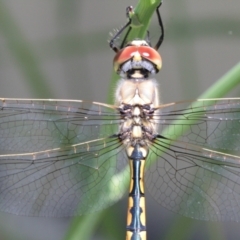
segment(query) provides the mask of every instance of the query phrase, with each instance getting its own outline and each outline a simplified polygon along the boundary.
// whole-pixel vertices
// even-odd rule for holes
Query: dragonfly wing
[[[185,142],[202,146],[212,147],[214,149],[218,149],[222,151],[238,151],[240,154],[240,148],[239,144],[240,138],[240,99],[214,99],[200,100],[191,103],[187,102],[168,104],[169,106],[160,109],[160,113],[156,116],[159,121],[160,132],[164,132],[165,135],[172,139],[176,139],[180,137]]]
[[[226,221],[240,221],[240,153],[239,147],[240,117],[240,100],[234,100],[214,101],[214,105],[210,106],[209,102],[201,101],[200,106],[193,104],[188,108],[183,107],[169,111],[165,109],[160,113],[161,119],[169,128],[162,130],[161,134],[154,142],[151,147],[150,155],[148,159],[149,170],[146,176],[146,184],[152,195],[161,205],[173,211],[192,218],[203,220]]]
[[[107,137],[117,132],[120,119],[113,106],[96,103],[86,102],[79,100],[74,101],[48,100],[36,100],[28,99],[24,100],[20,99],[4,99],[0,101],[0,149],[1,153],[5,152],[10,153],[16,152],[17,153],[39,151],[73,144],[103,137]]]
[[[0,148],[0,210],[16,214],[32,216],[63,216],[78,215],[99,210],[112,204],[122,197],[124,189],[120,189],[119,184],[123,179],[112,177],[125,170],[126,162],[125,150],[114,134],[117,130],[118,115],[114,113],[113,109],[103,105],[78,102],[23,100],[8,100],[3,102],[0,111],[0,137],[1,141]],[[109,199],[110,190],[113,197]],[[109,189],[112,185],[116,189]]]

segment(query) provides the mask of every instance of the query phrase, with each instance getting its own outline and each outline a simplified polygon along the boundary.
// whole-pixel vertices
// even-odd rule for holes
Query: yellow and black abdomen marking
[[[130,166],[131,172],[131,176],[129,196],[128,206],[127,219],[126,236],[126,240],[146,240],[146,222],[145,205],[145,201],[144,186],[143,177],[145,164],[145,160],[142,153],[140,148],[137,143],[129,159]]]

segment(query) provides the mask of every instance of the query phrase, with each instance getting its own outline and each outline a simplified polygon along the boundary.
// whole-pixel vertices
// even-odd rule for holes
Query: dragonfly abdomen
[[[146,224],[145,205],[144,182],[143,178],[145,163],[144,150],[137,144],[136,144],[129,158],[129,163],[131,172],[131,176],[129,194],[128,206],[127,219],[126,236],[126,240],[146,240]]]

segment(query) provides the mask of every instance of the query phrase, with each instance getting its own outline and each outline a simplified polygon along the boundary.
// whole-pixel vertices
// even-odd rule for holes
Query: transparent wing
[[[123,190],[116,191],[110,202],[109,198],[109,186],[114,176],[125,168],[126,162],[125,152],[122,145],[114,134],[118,132],[119,115],[114,112],[114,107],[109,105],[79,101],[21,100],[3,99],[0,104],[0,210],[21,215],[40,216],[61,216],[78,215],[88,212],[92,212],[106,207],[123,196]],[[118,186],[122,179],[115,179],[114,185]]]
[[[165,207],[173,211],[189,217],[203,220],[226,221],[240,221],[240,117],[240,99],[216,99],[214,100],[199,100],[188,105],[189,103],[170,104],[160,107],[160,113],[155,117],[160,125],[160,134],[152,145],[148,161],[149,169],[146,175],[146,183],[147,187],[154,198],[158,202]]]
[[[65,216],[84,213],[101,209],[111,204],[122,196],[124,191],[123,183],[128,175],[118,174],[123,172],[127,174],[125,150],[115,135],[118,131],[118,126],[120,122],[120,115],[115,112],[115,107],[109,105],[79,101],[2,100],[0,111],[0,205],[1,210],[17,214],[49,216]],[[188,106],[188,103],[169,104],[160,106],[153,119],[159,126],[159,135],[150,147],[150,155],[147,161],[149,168],[146,177],[147,186],[155,199],[161,204],[169,209],[184,215],[200,219],[223,220],[239,221],[239,157],[240,107],[240,99],[225,99],[223,100],[200,100]],[[110,193],[116,196],[109,199]],[[109,189],[111,181],[113,188]]]

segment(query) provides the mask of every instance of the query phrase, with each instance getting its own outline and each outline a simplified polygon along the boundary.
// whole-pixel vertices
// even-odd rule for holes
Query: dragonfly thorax
[[[157,73],[161,69],[162,63],[161,57],[157,51],[153,48],[149,46],[147,42],[143,40],[135,40],[125,45],[127,46],[118,51],[114,59],[114,69],[117,73],[123,77],[130,79],[148,79],[149,75]]]
[[[155,109],[159,104],[157,84],[155,80],[153,79],[138,80],[134,79],[123,79],[119,81],[118,86],[116,92],[116,96],[115,104],[120,107],[117,108],[121,116],[122,122],[119,128],[119,137],[120,139],[126,147],[128,157],[130,157],[132,152],[136,145],[140,146],[140,150],[144,157],[148,151],[149,146],[155,138],[157,130],[156,119],[155,120],[156,113]]]
[[[158,106],[159,104],[159,95],[157,85],[158,87],[158,85],[155,79],[146,79],[142,80],[136,79],[120,79],[118,83],[116,90],[115,97],[115,103],[117,106],[132,105],[130,106],[139,105],[151,105],[153,108]]]

